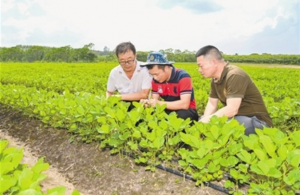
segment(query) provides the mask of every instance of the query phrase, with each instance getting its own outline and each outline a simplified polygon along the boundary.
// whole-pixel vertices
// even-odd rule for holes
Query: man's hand
[[[199,120],[198,122],[209,123],[210,119],[210,116],[202,116]]]
[[[142,99],[141,98],[140,103],[144,104],[144,107],[155,107],[157,102],[159,101],[155,99]]]

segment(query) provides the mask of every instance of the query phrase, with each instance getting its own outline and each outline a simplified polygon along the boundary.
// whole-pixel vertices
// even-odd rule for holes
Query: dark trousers
[[[193,121],[198,121],[199,116],[198,115],[197,111],[194,109],[188,108],[190,109],[183,110],[185,109],[177,110],[175,111],[177,115],[178,118],[181,118],[185,120],[185,119],[190,118],[192,122]],[[174,110],[169,110],[167,109],[165,110],[167,114],[169,114]]]
[[[268,127],[267,123],[258,119],[256,116],[249,117],[247,116],[234,116],[234,118],[240,123],[238,124],[243,124],[245,128],[245,135],[254,134],[256,134],[255,129],[255,128],[262,129],[265,127]]]

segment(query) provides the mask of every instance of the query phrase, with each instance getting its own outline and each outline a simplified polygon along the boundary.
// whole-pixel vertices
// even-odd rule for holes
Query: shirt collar
[[[174,66],[172,64],[171,68],[172,66],[172,70],[171,75],[169,81],[165,81],[168,82],[172,81],[172,79],[174,79],[176,72],[175,74],[176,71]]]
[[[213,77],[213,82],[217,84],[223,83],[222,82],[227,74],[228,72],[229,67],[229,63],[227,63],[224,67],[224,68],[221,75],[220,79],[218,80],[214,78]]]

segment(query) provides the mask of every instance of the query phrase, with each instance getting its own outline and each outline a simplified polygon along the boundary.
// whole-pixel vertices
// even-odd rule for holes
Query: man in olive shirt
[[[220,51],[214,46],[209,45],[200,49],[196,54],[199,71],[205,78],[212,78],[211,85],[211,89],[208,102],[205,109],[203,116],[201,116],[199,122],[207,123],[214,114],[219,117],[226,116],[229,118],[235,118],[240,124],[244,124],[245,128],[245,134],[247,135],[255,133],[255,128],[263,129],[264,126],[271,127],[272,125],[272,121],[269,115],[260,92],[246,72],[239,68],[225,62]],[[220,100],[224,107],[218,110],[218,101]]]

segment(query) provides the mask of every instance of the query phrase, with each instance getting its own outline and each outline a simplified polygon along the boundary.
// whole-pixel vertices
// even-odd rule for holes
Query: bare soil
[[[65,130],[46,126],[38,120],[25,116],[18,112],[10,110],[0,105],[0,138],[9,140],[10,145],[24,148],[24,163],[31,165],[35,164],[38,158],[45,156],[45,161],[51,165],[47,173],[48,177],[42,184],[45,190],[54,187],[63,185],[67,187],[67,194],[71,194],[73,189],[77,189],[81,194],[88,195],[112,194],[115,195],[136,195],[141,194],[145,195],[168,194],[211,195],[224,195],[224,193],[207,186],[197,187],[194,182],[168,172],[158,169],[153,173],[145,170],[144,166],[136,165],[130,157],[115,155],[111,155],[108,150],[103,150],[99,149],[99,143],[92,143],[88,144],[74,141],[70,142],[71,135]],[[215,182],[215,184],[221,186],[221,182]]]

